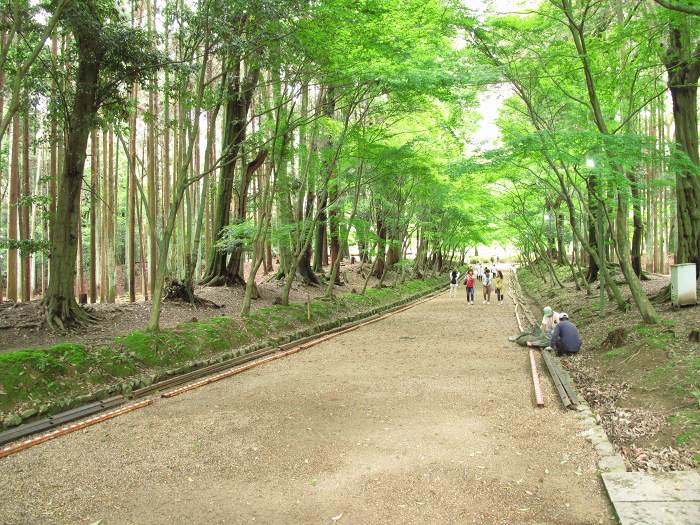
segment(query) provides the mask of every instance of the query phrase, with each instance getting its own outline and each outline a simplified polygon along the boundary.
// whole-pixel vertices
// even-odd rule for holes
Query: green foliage
[[[216,244],[216,248],[223,251],[232,251],[237,247],[242,246],[249,250],[252,245],[254,240],[256,229],[255,223],[250,219],[240,223],[234,223],[226,226],[222,233],[220,240]]]
[[[19,250],[21,256],[26,256],[35,253],[48,253],[49,245],[48,240],[34,239],[19,240],[5,239],[0,239],[0,250],[13,250],[11,249]]]

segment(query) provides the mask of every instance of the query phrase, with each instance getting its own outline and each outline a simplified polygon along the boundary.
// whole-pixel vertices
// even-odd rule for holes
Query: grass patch
[[[613,360],[628,357],[631,353],[631,349],[623,346],[623,347],[616,348],[606,352],[603,355],[604,359],[609,360]]]
[[[0,354],[0,423],[7,413],[33,408],[50,413],[67,408],[63,401],[100,390],[106,386],[211,357],[220,353],[279,336],[283,333],[315,324],[326,322],[359,309],[366,310],[432,289],[444,279],[410,281],[392,288],[368,289],[365,295],[343,294],[331,301],[321,299],[310,302],[312,321],[307,320],[307,304],[295,304],[285,307],[279,305],[258,309],[241,320],[224,317],[214,317],[200,321],[182,323],[172,329],[166,329],[156,333],[140,330],[113,339],[110,343],[89,348],[79,344],[64,343],[45,349],[26,349]]]

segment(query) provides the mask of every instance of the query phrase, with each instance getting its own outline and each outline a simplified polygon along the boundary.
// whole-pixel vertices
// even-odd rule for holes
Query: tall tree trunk
[[[136,298],[135,250],[136,188],[136,137],[137,131],[136,127],[138,108],[138,86],[134,85],[132,93],[132,99],[134,102],[134,111],[130,119],[129,139],[128,186],[127,204],[128,212],[128,239],[127,244],[128,260],[129,302],[135,302]]]
[[[248,200],[250,185],[252,181],[254,173],[262,166],[269,153],[264,149],[259,151],[255,159],[249,163],[245,168],[241,170],[241,180],[238,198],[236,199],[234,211],[234,221],[239,224],[244,222],[247,216]],[[242,273],[242,265],[244,253],[242,246],[237,246],[232,250],[231,257],[228,263],[227,272],[227,285],[237,285],[245,286],[245,279]]]
[[[86,320],[90,317],[75,302],[74,288],[77,247],[77,233],[80,216],[80,196],[83,178],[87,143],[90,132],[94,125],[97,108],[97,91],[99,87],[99,75],[103,51],[98,44],[96,30],[100,29],[98,15],[93,4],[88,1],[84,7],[89,11],[82,16],[68,16],[68,23],[76,40],[78,50],[75,94],[69,112],[69,122],[63,167],[57,187],[56,216],[62,219],[55,222],[55,233],[50,243],[50,281],[43,303],[49,325],[62,327],[73,322]],[[85,15],[94,23],[84,24]]]
[[[306,244],[303,255],[299,260],[297,267],[297,271],[302,277],[307,284],[319,284],[318,278],[313,271],[311,264],[313,251],[311,242]],[[310,187],[307,193],[306,198],[304,214],[304,219],[307,224],[311,223],[311,221],[314,211],[315,193],[313,187]]]
[[[102,166],[101,194],[103,202],[102,213],[101,232],[103,240],[103,269],[101,283],[101,301],[110,303],[109,295],[110,287],[110,283],[113,278],[111,271],[110,260],[111,255],[110,223],[112,210],[111,207],[111,194],[109,180],[109,168],[111,161],[111,157],[109,149],[109,136],[108,127],[102,130]]]
[[[29,129],[30,125],[29,112],[29,105],[23,113],[22,179],[21,191],[24,203],[21,207],[20,222],[21,228],[20,235],[20,239],[27,242],[30,240],[30,225],[29,218],[31,205],[30,202],[31,195],[30,178],[30,137]],[[21,294],[23,303],[31,301],[30,260],[30,251],[25,249],[21,256]]]
[[[149,268],[151,291],[151,295],[154,295],[155,280],[158,262],[157,217],[157,208],[158,210],[156,183],[156,155],[155,126],[154,122],[155,114],[155,102],[153,89],[150,89],[148,97],[148,109],[150,116],[147,127],[147,181],[148,211],[150,218],[148,222],[149,226]]]
[[[641,277],[642,273],[641,256],[641,248],[644,231],[644,227],[642,218],[640,188],[634,174],[630,173],[629,177],[630,179],[632,204],[633,210],[633,232],[631,250],[631,262],[633,271],[637,277]]]
[[[49,239],[53,238],[54,223],[56,219],[57,180],[58,178],[58,167],[57,148],[59,139],[58,136],[57,122],[55,117],[51,115],[50,132],[50,158],[49,201]],[[58,41],[56,36],[53,36],[51,42],[51,53],[55,62],[58,51]],[[54,85],[52,91],[52,97],[56,97],[56,86]]]
[[[596,188],[596,180],[594,176],[590,176],[586,178],[587,190],[587,198],[588,200],[587,207],[590,212],[590,217],[588,221],[588,245],[592,247],[598,246],[597,233],[597,221],[592,219],[592,217],[598,217],[598,201],[595,196]],[[589,257],[588,271],[586,278],[589,283],[595,282],[598,278],[599,268],[595,258]]]
[[[5,97],[4,93],[5,85],[5,69],[0,67],[0,120],[4,114],[4,107]],[[3,303],[4,284],[3,279],[3,269],[1,264],[0,266],[0,303]],[[6,31],[2,30],[0,33],[0,45],[4,47],[6,45],[7,37]],[[2,185],[2,181],[4,173],[3,167],[0,163],[0,188]],[[2,146],[5,135],[0,136],[0,151],[2,151]],[[3,198],[0,197],[0,217],[2,212],[2,204]]]
[[[113,140],[114,135],[112,126],[110,126],[107,135],[108,161],[109,159],[106,183],[108,188],[107,192],[109,205],[108,207],[107,236],[107,263],[109,282],[107,298],[108,303],[114,303],[116,299],[116,231],[115,231],[117,212],[116,176]]]
[[[207,269],[201,283],[213,286],[220,286],[230,283],[232,277],[239,276],[237,270],[235,276],[230,275],[226,262],[227,256],[226,252],[221,252],[214,246],[221,238],[222,231],[230,222],[230,207],[233,194],[233,186],[236,161],[246,136],[247,115],[252,101],[252,96],[257,85],[260,72],[258,66],[251,66],[243,80],[241,60],[237,60],[228,88],[226,110],[224,118],[224,128],[223,139],[221,147],[224,154],[217,196],[217,201],[213,227],[214,243],[208,255]],[[251,181],[244,181],[246,189]]]
[[[700,162],[698,153],[697,84],[700,74],[700,45],[694,50],[689,49],[689,35],[688,20],[684,20],[672,26],[665,61],[668,74],[668,86],[671,92],[675,130],[675,140],[678,147],[687,157],[692,164],[676,170],[676,208],[677,226],[676,263],[696,263],[696,277],[700,277],[700,177],[697,172]]]
[[[628,212],[627,195],[621,190],[618,194],[618,208],[616,214],[616,229],[617,243],[620,259],[620,267],[629,286],[632,297],[645,323],[653,324],[658,323],[660,319],[648,298],[638,278],[634,274],[630,260],[630,251],[627,227],[628,219]]]
[[[325,191],[321,191],[317,196],[319,213],[319,219],[316,228],[316,236],[314,248],[314,253],[313,270],[316,272],[322,272],[324,266],[328,265],[327,238],[326,232],[327,218],[326,210],[328,199],[327,195]]]
[[[139,232],[139,249],[140,265],[141,289],[144,301],[148,301],[149,297],[149,291],[146,258],[146,250],[144,242],[145,239],[143,223],[142,200],[138,198],[137,213],[137,221]]]
[[[97,215],[97,196],[99,180],[98,170],[99,171],[98,155],[97,132],[94,128],[91,132],[91,171],[90,206],[90,274],[89,293],[90,303],[95,303],[97,299],[97,241],[96,237],[97,233],[96,223]]]
[[[12,122],[12,136],[10,162],[10,168],[8,220],[8,238],[11,243],[18,241],[18,206],[20,189],[19,178],[19,159],[20,127],[19,114],[15,113]],[[17,281],[18,251],[16,247],[11,246],[8,252],[7,291],[7,299],[11,301],[17,302],[18,298]]]
[[[379,260],[375,266],[375,276],[379,278],[383,277],[385,273],[385,265],[386,239],[387,235],[385,222],[381,210],[377,211],[377,219],[376,224],[378,240],[377,243],[377,252],[376,256]]]
[[[335,162],[329,160],[324,169],[330,170],[327,176],[329,181],[328,188],[328,199],[329,203],[328,214],[328,232],[330,248],[330,256],[331,272],[337,285],[342,284],[339,278],[338,272],[333,272],[333,268],[337,266],[336,261],[341,257],[339,216],[342,212],[342,204],[339,198],[338,190],[337,173]],[[335,109],[334,91],[332,87],[326,90],[326,99],[324,105],[324,115],[330,119],[334,117]],[[330,135],[325,139],[324,149],[330,150],[333,146],[333,141]]]
[[[557,200],[556,204],[552,211],[555,224],[557,248],[557,265],[563,265],[568,263],[568,258],[566,253],[566,249],[563,236],[563,215],[560,208],[561,204],[560,200]]]

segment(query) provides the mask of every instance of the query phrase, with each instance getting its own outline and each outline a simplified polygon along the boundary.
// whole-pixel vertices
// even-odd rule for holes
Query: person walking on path
[[[582,343],[578,329],[568,318],[568,314],[562,312],[559,316],[559,320],[552,334],[550,342],[550,347],[556,351],[557,355],[570,355],[579,352],[582,345]]]
[[[482,278],[483,292],[483,304],[490,304],[490,299],[492,284],[492,277],[490,271],[487,266],[484,271],[484,274]]]
[[[467,276],[464,282],[466,287],[467,299],[469,305],[474,305],[474,279],[473,270],[470,268],[468,271]]]
[[[459,272],[456,270],[452,270],[451,274],[450,275],[450,289],[449,293],[450,297],[456,297],[458,284]]]
[[[481,263],[477,263],[476,266],[476,274],[477,280],[481,281],[482,279],[482,267]]]
[[[500,305],[504,304],[504,296],[505,288],[504,277],[502,271],[498,271],[494,279],[494,283],[495,291],[498,303]]]

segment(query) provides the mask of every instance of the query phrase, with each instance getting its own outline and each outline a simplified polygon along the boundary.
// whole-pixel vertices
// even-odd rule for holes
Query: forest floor
[[[127,334],[134,330],[143,329],[147,326],[151,308],[151,301],[138,300],[134,303],[128,303],[128,296],[122,296],[114,303],[97,303],[88,306],[97,319],[95,323],[67,331],[51,330],[46,326],[39,299],[28,303],[12,303],[8,301],[0,303],[0,352],[30,348],[43,348],[59,343],[68,342],[93,346],[111,341],[114,337]],[[171,328],[183,322],[206,319],[217,316],[239,317],[244,294],[243,287],[214,287],[196,286],[195,294],[216,304],[219,308],[208,306],[196,306],[176,301],[165,301],[161,312],[161,328]],[[272,305],[275,299],[281,295],[283,282],[274,278],[274,273],[264,274],[261,268],[256,279],[261,297],[252,302],[252,310]],[[336,287],[338,292],[349,292],[354,288],[361,291],[369,265],[364,264],[364,272],[360,274],[360,264],[341,264],[340,275],[344,285]],[[298,304],[325,294],[325,286],[308,286],[296,279],[290,292],[290,302]],[[394,275],[390,273],[385,280],[385,285],[391,285]],[[371,276],[368,286],[373,287],[379,280]]]
[[[593,286],[593,296],[575,289],[573,281],[560,268],[564,289],[546,284],[525,268],[517,273],[523,289],[536,302],[533,312],[538,313],[545,304],[560,312],[565,311],[580,330],[584,344],[581,354],[562,360],[570,371],[578,388],[598,415],[611,441],[624,457],[629,469],[644,471],[684,470],[700,463],[700,343],[688,341],[689,332],[700,328],[700,307],[673,308],[669,303],[655,305],[663,321],[659,326],[643,325],[633,304],[628,312],[621,312],[609,303],[603,312],[599,311],[597,282]],[[651,274],[642,284],[650,298],[669,284],[669,277]],[[627,298],[631,295],[620,274],[615,278]]]
[[[152,523],[441,523],[604,524],[615,523],[596,468],[596,454],[591,444],[578,434],[576,413],[562,409],[551,382],[543,381],[546,408],[535,408],[527,354],[506,339],[517,330],[512,305],[467,305],[462,291],[456,299],[445,294],[385,320],[342,335],[300,353],[135,412],[30,449],[0,461],[0,523]]]

